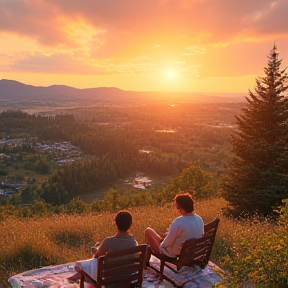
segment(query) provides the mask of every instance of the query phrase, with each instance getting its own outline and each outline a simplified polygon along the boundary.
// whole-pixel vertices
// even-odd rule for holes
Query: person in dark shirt
[[[93,247],[93,257],[92,259],[77,261],[75,265],[75,270],[77,271],[84,270],[89,276],[95,280],[97,279],[97,261],[100,256],[104,255],[109,252],[114,252],[136,247],[138,244],[133,235],[130,235],[128,232],[132,224],[132,217],[130,213],[126,211],[119,211],[115,217],[116,229],[116,234],[113,236],[105,238],[102,243]],[[77,273],[70,279],[74,281],[80,278],[80,275]]]

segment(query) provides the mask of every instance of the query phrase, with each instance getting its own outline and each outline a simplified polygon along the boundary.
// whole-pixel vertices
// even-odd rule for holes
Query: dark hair
[[[122,211],[118,212],[115,218],[116,224],[119,230],[122,231],[127,231],[131,227],[132,221],[132,217],[130,213],[126,211]]]
[[[189,213],[194,211],[194,200],[191,194],[189,193],[180,193],[176,195],[174,199],[178,205],[178,209],[182,209],[181,208],[185,210],[185,213]]]

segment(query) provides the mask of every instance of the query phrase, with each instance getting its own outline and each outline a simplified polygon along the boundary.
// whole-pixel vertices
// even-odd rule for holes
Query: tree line
[[[14,197],[4,205],[0,205],[0,220],[10,217],[24,218],[27,217],[45,217],[54,214],[77,214],[94,212],[109,211],[111,212],[132,207],[154,205],[152,206],[162,205],[166,203],[170,203],[177,191],[183,191],[191,193],[198,199],[204,199],[216,197],[218,189],[216,183],[215,175],[204,171],[198,166],[193,165],[183,170],[178,176],[171,178],[170,183],[165,187],[157,189],[143,190],[133,190],[133,193],[128,192],[124,193],[111,188],[106,192],[102,200],[95,200],[90,203],[85,203],[78,195],[80,194],[76,189],[73,198],[68,201],[68,192],[63,188],[66,184],[62,182],[63,180],[54,175],[55,178],[52,186],[44,184],[36,189],[27,188],[21,194]],[[26,193],[25,199],[31,199],[27,205],[23,205],[21,198]],[[82,183],[90,181],[88,179],[84,179]],[[105,161],[102,163],[105,165]],[[70,172],[73,173],[72,169]]]

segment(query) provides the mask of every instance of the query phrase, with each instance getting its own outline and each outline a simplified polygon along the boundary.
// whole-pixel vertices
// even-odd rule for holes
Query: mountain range
[[[46,87],[29,85],[13,80],[2,79],[0,82],[0,100],[10,101],[8,100],[17,101],[38,100],[47,101],[54,100],[69,101],[74,100],[107,101],[111,101],[115,102],[120,101],[153,101],[157,100],[160,101],[170,100],[188,102],[201,102],[205,103],[214,102],[243,102],[245,99],[243,93],[206,93],[184,92],[161,92],[127,91],[112,87],[102,87],[81,89],[63,85],[54,85]]]

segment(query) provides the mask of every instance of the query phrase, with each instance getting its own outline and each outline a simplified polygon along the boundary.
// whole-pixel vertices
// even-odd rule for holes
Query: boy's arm
[[[94,255],[94,258],[97,258],[101,256],[106,254],[108,251],[108,243],[107,239],[104,239],[104,240],[96,251],[93,255]]]

